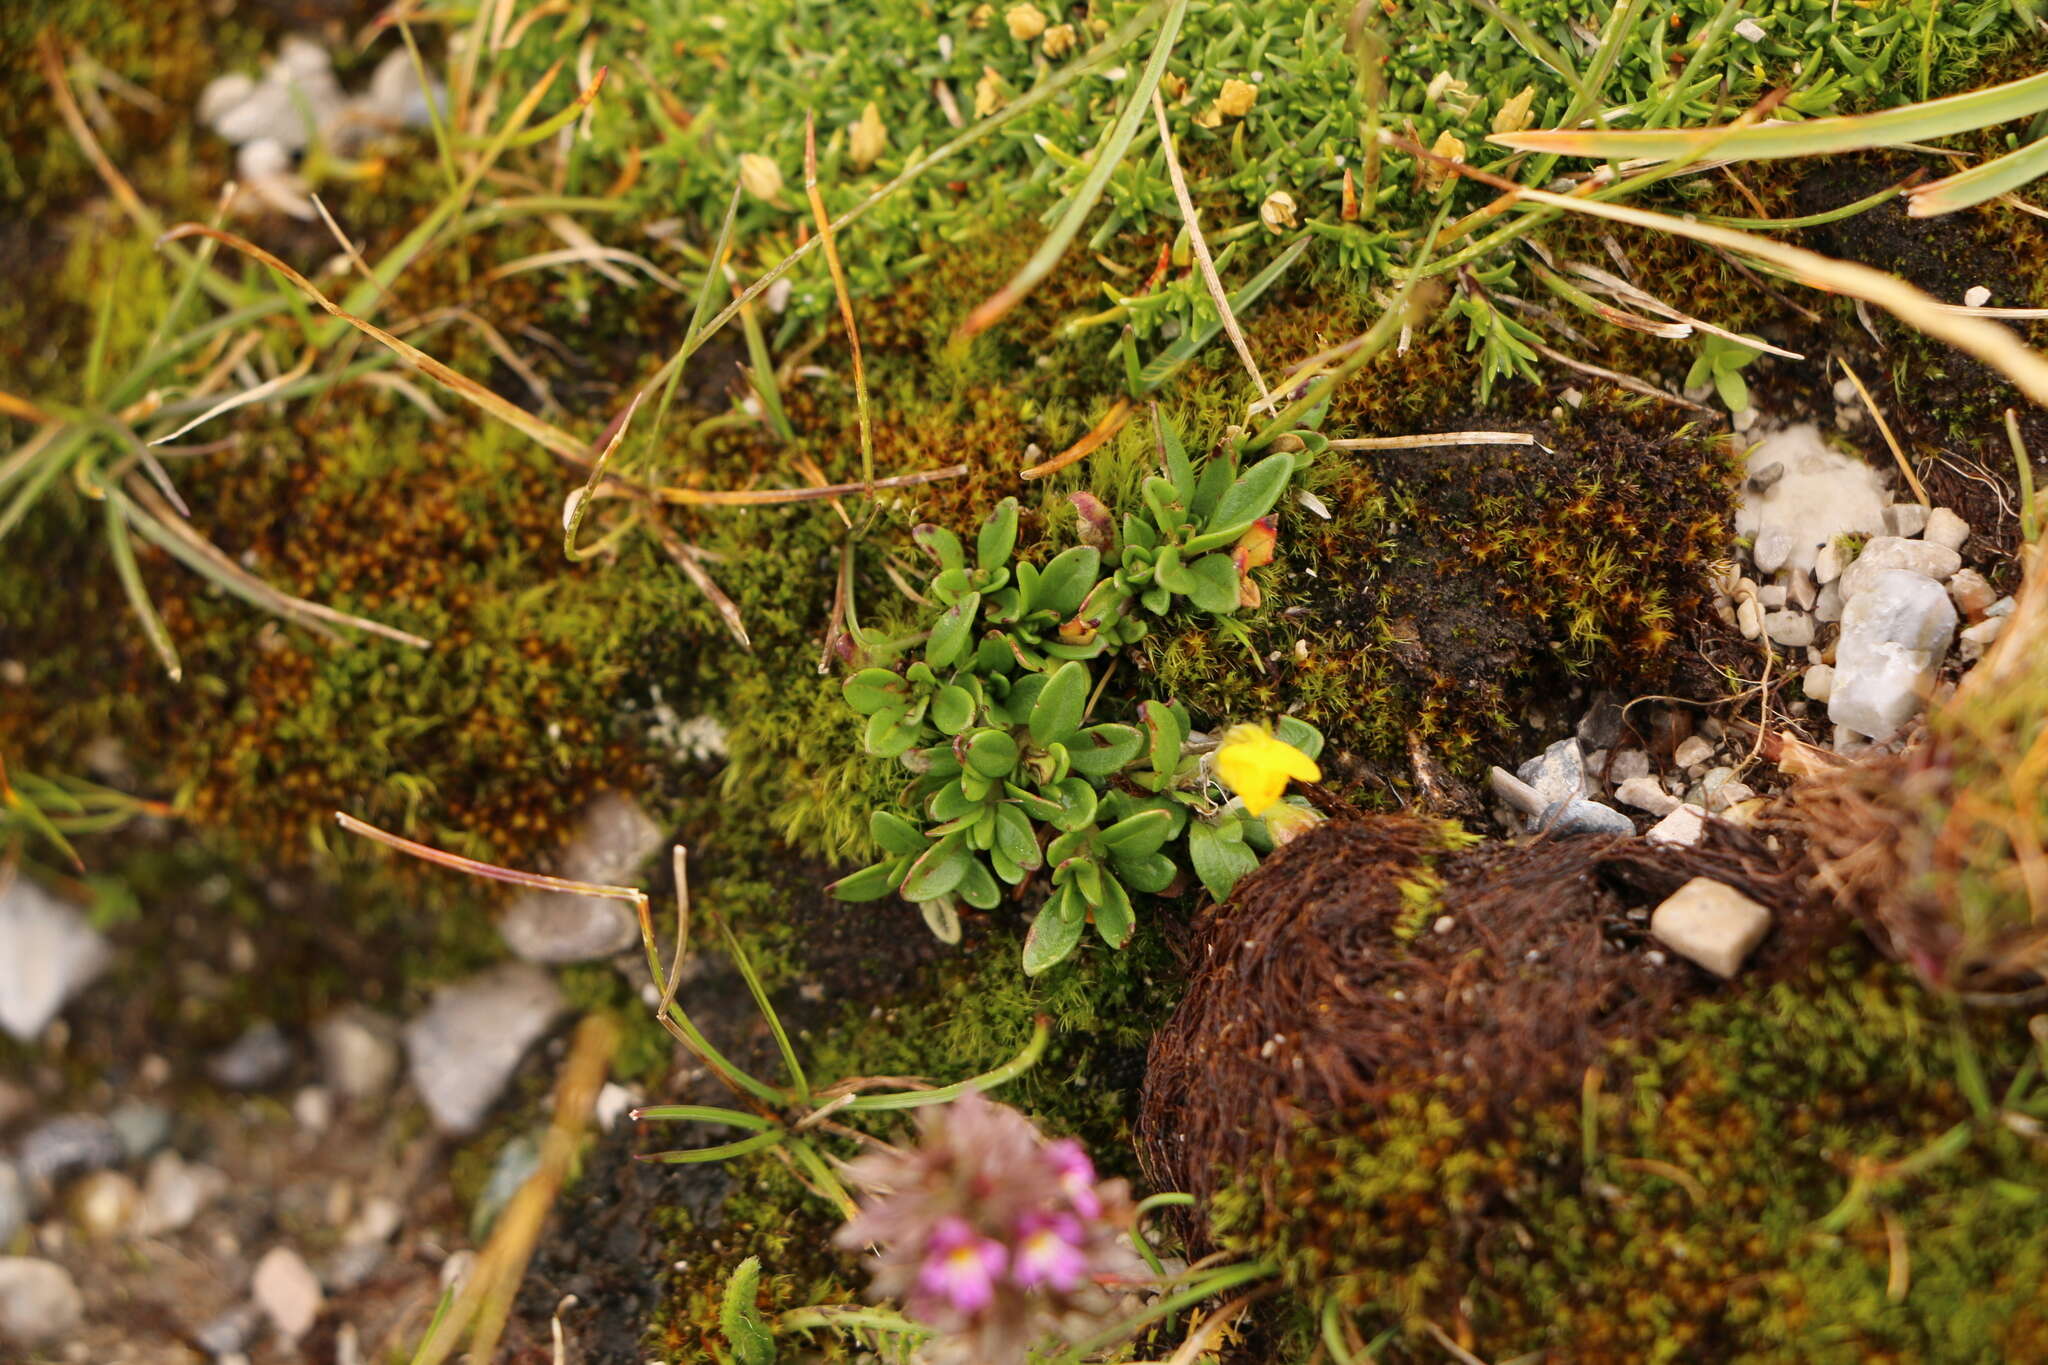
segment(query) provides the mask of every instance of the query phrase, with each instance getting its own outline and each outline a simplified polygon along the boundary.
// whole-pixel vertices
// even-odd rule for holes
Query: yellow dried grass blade
[[[385,346],[407,364],[452,393],[536,441],[545,448],[580,465],[587,461],[586,443],[561,428],[530,413],[394,335],[333,303],[311,281],[273,254],[242,237],[222,230],[188,222],[172,228],[161,240],[170,241],[196,236],[214,239],[283,275],[311,302],[335,318]]]

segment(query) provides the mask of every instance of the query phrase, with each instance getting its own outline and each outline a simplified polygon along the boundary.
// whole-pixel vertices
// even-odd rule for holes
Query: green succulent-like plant
[[[1704,332],[1700,338],[1700,350],[1685,379],[1686,389],[1711,381],[1720,398],[1731,412],[1740,412],[1750,406],[1750,397],[1746,382],[1739,372],[1761,354],[1760,350],[1743,342]]]
[[[1089,594],[1080,611],[1081,626],[1123,644],[1143,637],[1149,627],[1132,605],[1153,616],[1165,616],[1184,602],[1212,616],[1229,616],[1244,602],[1244,574],[1250,566],[1241,542],[1272,510],[1295,475],[1328,443],[1316,432],[1294,433],[1291,450],[1274,453],[1242,470],[1235,450],[1227,447],[1196,467],[1173,424],[1162,419],[1157,426],[1163,472],[1147,476],[1141,487],[1143,510],[1124,513],[1120,547],[1108,509],[1089,494],[1072,494],[1086,535],[1116,553],[1116,568]]]
[[[1147,514],[1126,516],[1124,553],[1106,578],[1098,544],[1068,548],[1042,566],[1014,561],[1019,508],[1005,498],[980,529],[971,566],[959,538],[940,526],[920,526],[913,536],[938,562],[929,595],[935,614],[927,633],[877,648],[923,649],[899,667],[869,666],[846,678],[842,694],[868,720],[864,741],[872,756],[897,759],[912,775],[898,806],[872,811],[869,828],[881,860],[833,884],[834,895],[853,902],[895,895],[918,905],[941,939],[958,939],[960,904],[987,911],[1043,870],[1052,888],[1034,920],[1022,954],[1025,971],[1033,975],[1069,957],[1092,921],[1104,943],[1120,949],[1136,929],[1132,895],[1168,892],[1189,868],[1213,896],[1224,898],[1272,842],[1264,821],[1246,815],[1209,776],[1202,758],[1214,746],[1177,702],[1144,701],[1134,723],[1091,720],[1097,681],[1089,660],[1145,634],[1145,613],[1162,614],[1183,596],[1198,609],[1225,616],[1239,606],[1241,566],[1228,549],[1272,509],[1308,449],[1272,455],[1241,472],[1234,457],[1216,457],[1198,472],[1169,426],[1161,424],[1166,473],[1146,482]],[[1322,745],[1313,727],[1290,717],[1280,735],[1313,755]]]

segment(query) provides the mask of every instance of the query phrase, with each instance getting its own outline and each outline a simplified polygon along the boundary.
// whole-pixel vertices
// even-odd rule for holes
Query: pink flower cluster
[[[949,1104],[920,1110],[918,1143],[850,1162],[846,1175],[868,1198],[837,1238],[841,1246],[874,1251],[874,1296],[902,1301],[910,1316],[940,1329],[954,1357],[986,1365],[1021,1361],[1034,1342],[1099,1323],[1116,1308],[1120,1291],[1144,1280],[1146,1271],[1124,1237],[1134,1219],[1125,1181],[1099,1182],[1087,1152],[1073,1140],[1046,1140],[1022,1113],[971,1094]]]

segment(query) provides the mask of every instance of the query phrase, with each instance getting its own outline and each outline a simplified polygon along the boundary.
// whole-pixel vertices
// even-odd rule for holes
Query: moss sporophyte
[[[1023,968],[1034,975],[1070,956],[1090,922],[1111,948],[1128,944],[1136,923],[1131,893],[1166,893],[1189,870],[1220,900],[1275,842],[1276,831],[1261,815],[1281,808],[1263,773],[1310,776],[1323,738],[1310,724],[1288,717],[1254,754],[1239,740],[1223,772],[1203,760],[1215,746],[1178,701],[1141,700],[1129,721],[1090,722],[1099,687],[1089,661],[1144,637],[1151,618],[1203,613],[1219,623],[1260,598],[1248,574],[1273,556],[1272,507],[1322,442],[1307,432],[1287,450],[1242,467],[1234,448],[1193,461],[1170,422],[1157,425],[1162,471],[1142,480],[1142,510],[1124,513],[1119,537],[1111,510],[1090,495],[1075,498],[1083,540],[1042,565],[1014,560],[1020,508],[1005,498],[980,529],[971,566],[959,538],[942,526],[921,526],[914,538],[938,563],[927,596],[933,616],[919,634],[886,641],[855,629],[854,643],[872,659],[923,652],[895,668],[872,664],[845,680],[844,697],[868,721],[864,745],[875,758],[895,758],[915,776],[896,805],[872,811],[869,831],[883,858],[833,885],[842,900],[874,900],[893,892],[918,906],[941,939],[957,938],[959,903],[986,911],[1045,868],[1052,886],[1023,946]],[[1287,807],[1279,823],[1298,829],[1304,812]],[[1221,787],[1247,795],[1230,803]]]

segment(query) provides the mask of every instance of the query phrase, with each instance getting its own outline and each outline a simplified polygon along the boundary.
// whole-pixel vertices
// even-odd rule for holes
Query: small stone
[[[1965,568],[1960,570],[1949,579],[1947,586],[1950,597],[1960,612],[1973,621],[1983,617],[1996,599],[1995,592],[1987,580],[1977,570]]]
[[[1879,741],[1888,739],[1921,708],[1933,685],[1955,629],[1957,615],[1944,589],[1932,580],[1904,570],[1886,570],[1874,576],[1864,591],[1854,596],[1845,607],[1841,638],[1836,648],[1836,674],[1829,704],[1830,720]]]
[[[460,1136],[474,1131],[499,1095],[527,1048],[544,1034],[566,1004],[552,978],[534,965],[510,962],[436,991],[431,1006],[404,1029],[413,1082],[441,1132]]]
[[[362,1206],[342,1234],[344,1243],[351,1245],[369,1243],[381,1244],[389,1242],[403,1225],[403,1209],[396,1201],[384,1196],[371,1196],[364,1201]]]
[[[1733,413],[1731,417],[1731,424],[1736,433],[1745,433],[1751,430],[1760,419],[1760,413],[1753,404]]]
[[[1796,611],[1775,611],[1766,614],[1763,619],[1764,630],[1773,642],[1787,647],[1802,648],[1811,644],[1815,637],[1816,622],[1810,615]]]
[[[1580,720],[1576,729],[1576,736],[1582,748],[1588,752],[1611,749],[1620,738],[1624,727],[1625,719],[1621,704],[1613,696],[1599,696]]]
[[[1768,530],[1758,536],[1752,548],[1751,557],[1759,571],[1767,574],[1776,572],[1791,559],[1796,543],[1791,533],[1780,530]]]
[[[68,1196],[69,1209],[72,1219],[87,1238],[98,1241],[109,1240],[132,1229],[142,1202],[141,1191],[129,1177],[119,1172],[103,1170],[89,1174],[72,1186]]]
[[[1920,535],[1928,523],[1931,509],[1915,502],[1893,504],[1885,509],[1884,518],[1888,536],[1910,538]]]
[[[1844,568],[1844,557],[1837,543],[1830,542],[1817,552],[1813,568],[1813,575],[1817,583],[1824,586],[1838,579]]]
[[[1988,618],[1995,618],[2009,616],[2014,612],[2016,604],[2013,596],[2008,595],[1998,599],[1985,610],[1984,615]]]
[[[313,1134],[323,1134],[331,1124],[333,1117],[333,1101],[331,1092],[320,1086],[307,1086],[300,1089],[294,1097],[292,1109],[294,1117],[301,1127]]]
[[[53,1262],[29,1257],[0,1256],[0,1343],[31,1349],[54,1343],[72,1333],[83,1320],[83,1297],[69,1272]]]
[[[1679,743],[1673,753],[1673,761],[1679,768],[1690,768],[1711,759],[1716,751],[1712,741],[1699,735],[1692,735]]]
[[[1701,777],[1699,788],[1703,801],[1710,809],[1714,809],[1715,799],[1726,784],[1733,780],[1735,771],[1732,766],[1720,765],[1712,768]]]
[[[580,962],[609,956],[639,942],[638,921],[622,902],[607,898],[550,892],[523,892],[509,904],[499,928],[512,952],[529,961],[549,963]],[[573,837],[558,859],[559,874],[567,879],[616,885],[629,879],[666,841],[666,834],[630,796],[605,792],[586,807]]]
[[[1583,755],[1577,738],[1568,738],[1549,745],[1541,755],[1522,764],[1515,775],[1533,790],[1544,806],[1584,796],[1588,789]]]
[[[281,1078],[290,1065],[292,1058],[291,1047],[280,1029],[269,1020],[260,1020],[249,1025],[236,1041],[212,1055],[206,1063],[207,1074],[218,1084],[231,1089],[250,1091],[266,1088]]]
[[[1678,798],[1666,792],[1656,780],[1645,775],[1631,778],[1618,785],[1614,797],[1621,803],[1657,816],[1666,815],[1681,804]]]
[[[1696,846],[1704,837],[1707,813],[1697,805],[1675,803],[1668,813],[1644,834],[1645,842],[1687,847]]]
[[[1981,308],[1988,304],[1992,296],[1989,288],[1981,285],[1975,285],[1966,290],[1963,301],[1966,306],[1972,308]]]
[[[1783,461],[1773,461],[1750,471],[1747,483],[1749,491],[1760,494],[1767,492],[1784,477],[1785,467]]]
[[[614,1082],[608,1082],[600,1089],[593,1106],[593,1117],[599,1130],[609,1132],[621,1117],[635,1105],[637,1099],[632,1091]]]
[[[172,1122],[170,1112],[161,1106],[141,1101],[128,1101],[115,1106],[107,1116],[122,1145],[126,1160],[138,1161],[148,1156],[168,1140]]]
[[[144,1180],[141,1205],[137,1215],[136,1230],[140,1236],[159,1236],[183,1230],[210,1204],[226,1192],[229,1182],[226,1174],[207,1166],[187,1163],[175,1151],[160,1152],[151,1162]]]
[[[1502,802],[1521,815],[1531,817],[1540,813],[1546,804],[1532,787],[1504,769],[1496,766],[1490,768],[1488,775],[1489,788]]]
[[[1732,978],[1772,926],[1770,910],[1726,884],[1704,877],[1695,877],[1659,905],[1651,917],[1651,933],[1669,948],[1723,978]]]
[[[324,1298],[320,1284],[305,1260],[295,1250],[281,1246],[270,1249],[258,1263],[251,1281],[251,1295],[282,1336],[295,1341],[311,1328],[323,1305]]]
[[[1811,611],[1818,596],[1817,586],[1811,574],[1796,570],[1787,570],[1785,574],[1786,581],[1785,586],[1790,605],[1805,611]]]
[[[1634,834],[1634,825],[1627,816],[1605,805],[1581,798],[1553,803],[1543,811],[1537,822],[1537,830],[1560,837],[1585,834]]]
[[[1832,623],[1841,620],[1844,604],[1840,584],[1838,580],[1824,584],[1818,591],[1811,611],[1817,622]]]
[[[1615,751],[1606,769],[1607,778],[1616,785],[1637,778],[1647,777],[1651,770],[1649,755],[1641,749],[1631,748]]]
[[[0,887],[0,1026],[22,1043],[33,1042],[73,996],[104,970],[110,955],[104,939],[73,906],[48,893],[28,877],[15,872]]]
[[[1762,633],[1762,614],[1760,606],[1755,598],[1745,597],[1737,604],[1736,613],[1738,628],[1745,639],[1756,640]]]
[[[1808,668],[1802,676],[1802,687],[1807,697],[1813,701],[1825,703],[1829,700],[1833,689],[1835,670],[1831,665],[1817,664]]]
[[[362,1102],[380,1099],[395,1082],[399,1066],[398,1025],[387,1017],[362,1007],[347,1007],[325,1017],[314,1028],[313,1035],[326,1085],[345,1101]]]
[[[1766,609],[1773,610],[1784,607],[1788,596],[1787,590],[1782,584],[1762,585],[1757,591],[1757,598],[1760,605]]]
[[[50,1119],[23,1136],[17,1149],[17,1165],[21,1175],[31,1188],[49,1189],[68,1174],[105,1168],[118,1164],[126,1153],[112,1124],[98,1115],[76,1114]]]
[[[1908,540],[1888,536],[1872,538],[1839,580],[1844,602],[1852,601],[1880,574],[1896,570],[1912,572],[1932,580],[1945,580],[1961,567],[1960,557],[1954,549],[1929,540]]]
[[[2010,618],[2001,616],[1989,617],[1961,631],[1958,638],[1962,657],[1966,660],[1974,660],[1982,656],[1999,637]]]
[[[1739,781],[1731,780],[1723,783],[1710,797],[1709,809],[1716,812],[1721,812],[1755,799],[1756,794],[1753,788]]]
[[[215,1365],[223,1365],[224,1361],[244,1351],[255,1343],[263,1321],[263,1312],[255,1303],[245,1302],[220,1313],[196,1330],[193,1335],[195,1344],[215,1358]]]
[[[1923,533],[1926,541],[1957,552],[1966,541],[1971,533],[1970,525],[1949,508],[1941,507],[1932,510]]]

